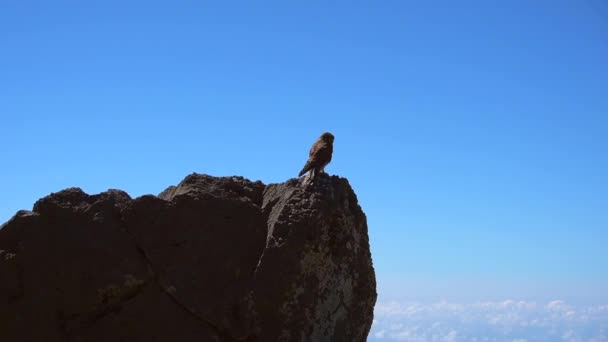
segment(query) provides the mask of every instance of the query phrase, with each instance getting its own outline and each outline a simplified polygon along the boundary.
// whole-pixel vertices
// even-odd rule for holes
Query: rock
[[[214,177],[191,173],[179,185],[170,187],[157,196],[147,195],[132,200],[124,191],[112,190],[96,195],[88,195],[78,188],[71,188],[50,195],[36,202],[32,211],[20,211],[0,228],[0,326],[0,341],[194,341],[365,341],[372,323],[376,292],[365,217],[347,180],[322,174],[309,186],[296,179],[268,186],[239,177]]]
[[[335,176],[330,178],[316,177],[314,186],[302,187],[296,179],[282,184],[270,185],[265,190],[262,210],[268,213],[268,233],[265,248],[255,273],[254,292],[255,309],[260,318],[260,341],[365,341],[373,319],[372,313],[376,298],[376,286],[369,248],[366,219],[347,180]]]

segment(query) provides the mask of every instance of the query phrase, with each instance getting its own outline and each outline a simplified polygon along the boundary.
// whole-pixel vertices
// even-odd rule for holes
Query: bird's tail
[[[300,172],[298,176],[299,177],[303,175],[307,172],[312,168],[311,162],[309,161],[308,161]]]

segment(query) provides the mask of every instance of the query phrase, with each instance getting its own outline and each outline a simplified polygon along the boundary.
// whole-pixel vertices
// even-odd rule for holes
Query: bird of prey
[[[324,132],[311,147],[308,160],[298,176],[301,176],[310,170],[310,180],[313,180],[316,175],[320,172],[324,172],[324,168],[332,159],[334,136],[328,132]]]

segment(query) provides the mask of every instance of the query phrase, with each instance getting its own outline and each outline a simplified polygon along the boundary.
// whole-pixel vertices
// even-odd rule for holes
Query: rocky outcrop
[[[112,190],[96,195],[88,195],[76,187],[49,195],[35,203],[33,211],[20,211],[0,229],[0,341],[365,341],[371,325],[376,292],[365,217],[347,180],[322,174],[311,184],[304,184],[298,179],[268,186],[239,177],[213,177],[192,173],[177,186],[170,187],[157,196],[148,195],[133,199],[124,191]]]

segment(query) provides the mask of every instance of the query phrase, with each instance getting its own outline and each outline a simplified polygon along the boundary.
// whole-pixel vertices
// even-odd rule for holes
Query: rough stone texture
[[[157,196],[147,195],[132,200],[125,192],[114,190],[91,196],[74,187],[50,195],[36,202],[32,211],[20,211],[0,228],[0,341],[365,341],[372,322],[376,293],[365,217],[347,180],[322,174],[310,185],[298,179],[266,186],[240,177],[213,177],[191,173],[179,185],[170,187]]]

